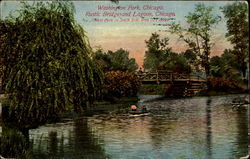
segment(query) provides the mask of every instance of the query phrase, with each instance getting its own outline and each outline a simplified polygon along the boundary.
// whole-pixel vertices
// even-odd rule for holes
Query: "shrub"
[[[104,89],[109,96],[118,97],[132,96],[136,96],[140,86],[140,81],[138,77],[133,73],[129,72],[117,71],[110,71],[106,73],[105,72]]]
[[[239,90],[240,89],[237,83],[236,82],[236,81],[226,78],[217,77],[213,77],[213,78],[208,79],[208,87],[210,90],[223,91],[235,90]]]

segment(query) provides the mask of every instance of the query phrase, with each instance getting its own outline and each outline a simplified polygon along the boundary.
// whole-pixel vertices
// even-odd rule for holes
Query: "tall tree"
[[[119,70],[126,71],[135,72],[138,67],[138,66],[134,58],[129,58],[129,53],[128,51],[121,48],[120,49],[114,52],[112,51],[108,51],[107,53],[111,60],[112,66],[111,65],[111,70]]]
[[[106,72],[113,70],[117,70],[124,71],[134,72],[138,69],[138,65],[135,60],[134,58],[130,58],[129,56],[129,52],[128,51],[121,48],[119,50],[113,51],[104,52],[102,49],[98,49],[93,55],[93,59],[97,61],[100,65],[103,71]]]
[[[100,48],[94,52],[92,56],[92,59],[98,63],[98,66],[99,64],[101,70],[104,72],[106,72],[110,70],[111,64],[111,60],[109,56]]]
[[[163,70],[172,71],[172,72],[185,73],[190,73],[191,71],[191,66],[188,62],[188,60],[182,55],[184,54],[179,54],[172,52],[170,52],[165,58],[163,62],[162,63],[163,65],[162,66]]]
[[[10,123],[18,128],[27,129],[39,125],[55,117],[64,111],[66,105],[72,103],[76,111],[82,110],[92,103],[102,82],[102,73],[95,63],[90,59],[91,49],[87,41],[86,36],[81,26],[75,23],[73,11],[74,9],[72,3],[66,2],[39,2],[32,6],[24,2],[22,8],[19,12],[19,16],[0,22],[3,26],[4,30],[3,36],[5,44],[1,44],[1,48],[0,57],[1,57],[4,71],[3,85],[4,91],[8,94]]]
[[[167,48],[169,39],[167,38],[165,38],[161,39],[159,34],[155,33],[152,33],[151,38],[150,36],[149,40],[145,40],[146,46],[147,46],[147,50],[145,53],[144,61],[143,66],[146,69],[150,71],[154,71],[158,70],[163,69],[164,58],[165,59],[167,55],[168,54],[169,54],[171,50],[172,49],[168,47]]]
[[[222,62],[221,58],[218,56],[213,56],[210,60],[210,72],[213,77],[220,77],[222,76],[221,72],[222,68],[221,62]]]
[[[227,24],[227,28],[228,32],[227,32],[226,36],[230,42],[234,45],[234,52],[237,57],[237,61],[240,65],[240,69],[242,73],[243,77],[245,77],[246,70],[247,68],[247,64],[249,61],[248,46],[249,48],[249,32],[248,11],[248,6],[247,2],[235,2],[235,3],[227,5],[221,8],[221,9],[224,14]]]
[[[182,52],[182,54],[186,59],[189,64],[192,68],[192,70],[198,70],[199,64],[197,60],[197,56],[192,49],[188,49],[184,52]]]
[[[225,49],[222,55],[221,54],[220,63],[220,74],[224,77],[234,80],[240,80],[241,75],[240,74],[240,63],[238,63],[237,58],[235,51],[236,50]]]
[[[234,52],[234,50],[226,49],[225,49],[223,53],[220,57],[218,56],[213,56],[210,61],[211,67],[211,75],[214,77],[221,77],[228,78],[231,80],[240,80],[240,71],[239,66],[240,66],[238,62],[237,63],[237,58]]]
[[[172,52],[170,47],[168,47],[167,48],[169,39],[165,38],[161,39],[159,34],[155,33],[153,33],[149,39],[145,41],[148,49],[145,53],[145,55],[143,67],[148,70],[151,71],[164,70],[176,72],[190,72],[191,70],[190,66],[187,59],[181,54],[179,54]]]
[[[193,13],[189,13],[186,17],[187,24],[187,28],[184,28],[179,25],[181,24],[172,24],[170,27],[171,34],[172,33],[178,34],[180,39],[184,40],[189,46],[192,51],[194,51],[199,58],[201,66],[204,67],[207,77],[210,75],[210,66],[209,62],[211,50],[211,48],[213,44],[211,41],[211,30],[214,25],[218,23],[220,18],[214,15],[213,14],[213,8],[211,7],[207,7],[203,4],[197,4]]]

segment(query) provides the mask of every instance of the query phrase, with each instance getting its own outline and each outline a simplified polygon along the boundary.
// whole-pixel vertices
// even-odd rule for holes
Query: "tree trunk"
[[[205,69],[206,77],[207,79],[210,75],[210,65],[209,64],[205,64]]]
[[[244,80],[246,77],[247,64],[244,62],[243,62],[241,68],[241,70]]]
[[[25,138],[28,144],[29,142],[29,129],[27,128],[23,128],[19,130],[21,131],[21,132]]]

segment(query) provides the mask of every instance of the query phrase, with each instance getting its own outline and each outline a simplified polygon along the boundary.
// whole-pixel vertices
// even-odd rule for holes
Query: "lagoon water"
[[[140,104],[145,105],[150,112],[150,115],[137,117],[127,115],[129,104],[111,105],[104,106],[102,109],[90,115],[74,119],[65,119],[61,122],[53,124],[47,124],[36,129],[30,130],[30,139],[32,147],[32,158],[37,159],[97,159],[195,159],[232,159],[244,156],[248,153],[248,114],[247,110],[237,111],[231,109],[229,105],[231,99],[240,95],[219,96],[209,97],[199,97],[179,99],[158,99],[152,100],[155,96],[140,96]],[[109,109],[114,110],[109,113]]]

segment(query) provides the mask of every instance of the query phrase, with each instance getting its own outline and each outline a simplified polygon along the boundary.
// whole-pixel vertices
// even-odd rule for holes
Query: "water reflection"
[[[236,153],[245,154],[244,156],[248,154],[249,153],[247,149],[245,148],[248,147],[248,128],[249,124],[248,121],[247,112],[245,111],[238,111],[237,116],[236,114],[237,131],[238,129],[237,134],[237,143],[240,143],[238,144],[237,144],[237,148]]]
[[[63,158],[72,159],[80,159],[84,158],[93,159],[103,159],[108,158],[103,148],[99,143],[99,139],[95,137],[88,125],[86,117],[81,119],[77,119],[72,122],[53,124],[55,125],[47,125],[46,127],[42,127],[37,130],[31,131],[31,135],[33,138],[33,154],[32,158],[37,158],[41,159],[44,158],[59,159]]]
[[[212,133],[211,126],[212,128],[211,109],[211,104],[212,100],[210,96],[207,100],[206,105],[206,159],[212,159]]]
[[[154,100],[143,103],[151,113],[149,116],[137,117],[129,116],[125,110],[117,111],[114,113],[98,113],[95,115],[76,120],[69,120],[62,123],[47,125],[31,131],[31,138],[33,141],[33,158],[91,158],[130,159],[166,159],[164,158],[177,159],[185,158],[192,159],[219,159],[238,158],[247,154],[247,115],[246,111],[240,112],[234,111],[224,104],[232,98],[224,95],[223,97],[202,97],[173,100]]]
[[[204,115],[204,110],[205,106],[204,99],[200,99],[192,99],[196,102],[190,102],[189,99],[179,99],[177,104],[176,100],[160,101],[151,108],[152,113],[153,112],[150,131],[153,146],[155,151],[159,151],[162,157],[160,158],[183,158],[192,156],[196,156],[196,158],[204,158],[205,142],[205,125],[204,127],[205,120]],[[198,157],[202,155],[204,157]]]
[[[58,148],[58,143],[57,132],[55,131],[51,131],[51,133],[50,131],[48,135],[49,141],[48,149],[49,155],[50,156],[57,156]]]

